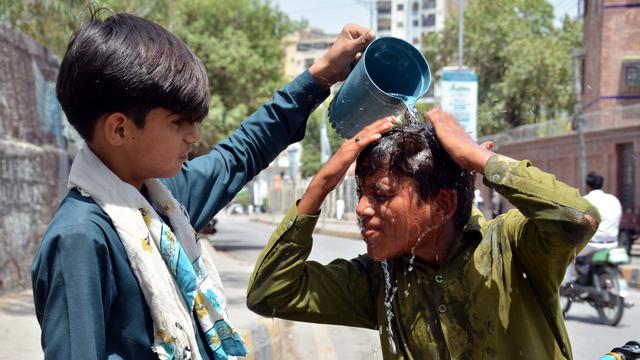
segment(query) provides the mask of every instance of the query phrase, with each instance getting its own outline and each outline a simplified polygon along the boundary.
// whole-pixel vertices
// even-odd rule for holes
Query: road
[[[380,348],[377,332],[371,330],[288,322],[284,325],[287,341],[285,348],[291,359],[343,359],[347,360],[370,359],[381,359]],[[619,346],[630,340],[640,340],[640,290],[630,290],[632,300],[638,305],[631,309],[627,309],[620,324],[616,328],[599,324],[596,311],[585,304],[573,304],[566,321],[575,359],[596,359],[614,347]],[[220,218],[217,234],[211,237],[214,245],[218,251],[224,251],[238,260],[254,264],[259,254],[275,227],[249,221],[246,216],[230,216],[226,215]],[[350,258],[365,252],[364,242],[321,235],[315,235],[313,249],[309,258],[326,264],[337,257]]]

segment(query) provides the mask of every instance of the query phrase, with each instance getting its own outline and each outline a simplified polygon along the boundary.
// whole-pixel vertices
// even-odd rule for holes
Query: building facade
[[[640,102],[640,3],[636,0],[584,0],[584,20],[583,43],[584,50],[582,85],[582,96],[581,100],[584,113],[602,110],[609,107],[635,104]]]
[[[324,33],[319,29],[313,28],[309,28],[289,35],[284,39],[282,45],[285,56],[284,73],[289,78],[293,78],[301,73],[308,68],[319,58],[320,58],[339,36],[338,34],[328,34]]]
[[[587,172],[596,171],[605,177],[604,190],[618,196],[626,213],[640,213],[640,3],[636,0],[584,0],[582,73],[581,116],[583,120]],[[555,175],[559,179],[577,188],[584,182],[580,171],[579,140],[578,133],[572,129],[570,118],[550,122],[519,127],[481,140],[493,139],[498,146],[497,152],[519,159],[529,159],[536,166]],[[477,184],[484,190],[483,198],[491,198],[489,190],[483,187],[478,180]]]
[[[458,0],[384,0],[376,2],[376,28],[378,36],[391,36],[403,39],[420,48],[421,40],[425,33],[439,31],[444,29],[445,20],[447,16],[458,12]]]

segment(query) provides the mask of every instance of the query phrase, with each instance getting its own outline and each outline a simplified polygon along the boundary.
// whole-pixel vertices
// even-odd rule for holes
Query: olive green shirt
[[[568,265],[595,232],[593,226],[584,216],[589,215],[598,223],[598,211],[574,189],[536,168],[529,161],[518,161],[496,154],[486,164],[484,182],[504,196],[517,208],[488,222],[475,207],[461,236],[453,245],[444,266],[436,270],[416,259],[410,271],[410,254],[389,261],[392,285],[396,288],[392,301],[393,317],[391,323],[394,345],[389,344],[389,328],[386,314],[384,277],[381,264],[364,255],[351,260],[337,259],[325,266],[307,259],[312,247],[312,235],[318,216],[301,216],[293,206],[271,238],[258,260],[249,285],[247,303],[250,309],[265,316],[301,321],[379,329],[384,359],[572,359],[571,349],[559,306],[558,289]]]

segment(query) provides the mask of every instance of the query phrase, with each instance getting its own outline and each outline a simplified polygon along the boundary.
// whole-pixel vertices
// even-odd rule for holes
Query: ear
[[[446,223],[453,218],[454,213],[457,209],[457,195],[454,190],[444,189],[440,189],[438,193],[435,198],[431,202],[432,218],[436,225],[442,225]]]
[[[119,112],[108,114],[103,123],[103,129],[105,140],[113,146],[122,146],[127,142],[134,139],[136,132],[135,133],[136,126],[132,119],[131,119],[124,114]]]

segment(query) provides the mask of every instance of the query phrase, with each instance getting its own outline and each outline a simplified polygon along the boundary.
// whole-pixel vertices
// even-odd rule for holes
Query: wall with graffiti
[[[0,250],[0,291],[26,286],[30,283],[30,266],[33,255],[60,199],[64,194],[69,165],[69,156],[67,152],[67,133],[69,129],[55,94],[55,83],[59,62],[45,48],[26,36],[0,23]]]

